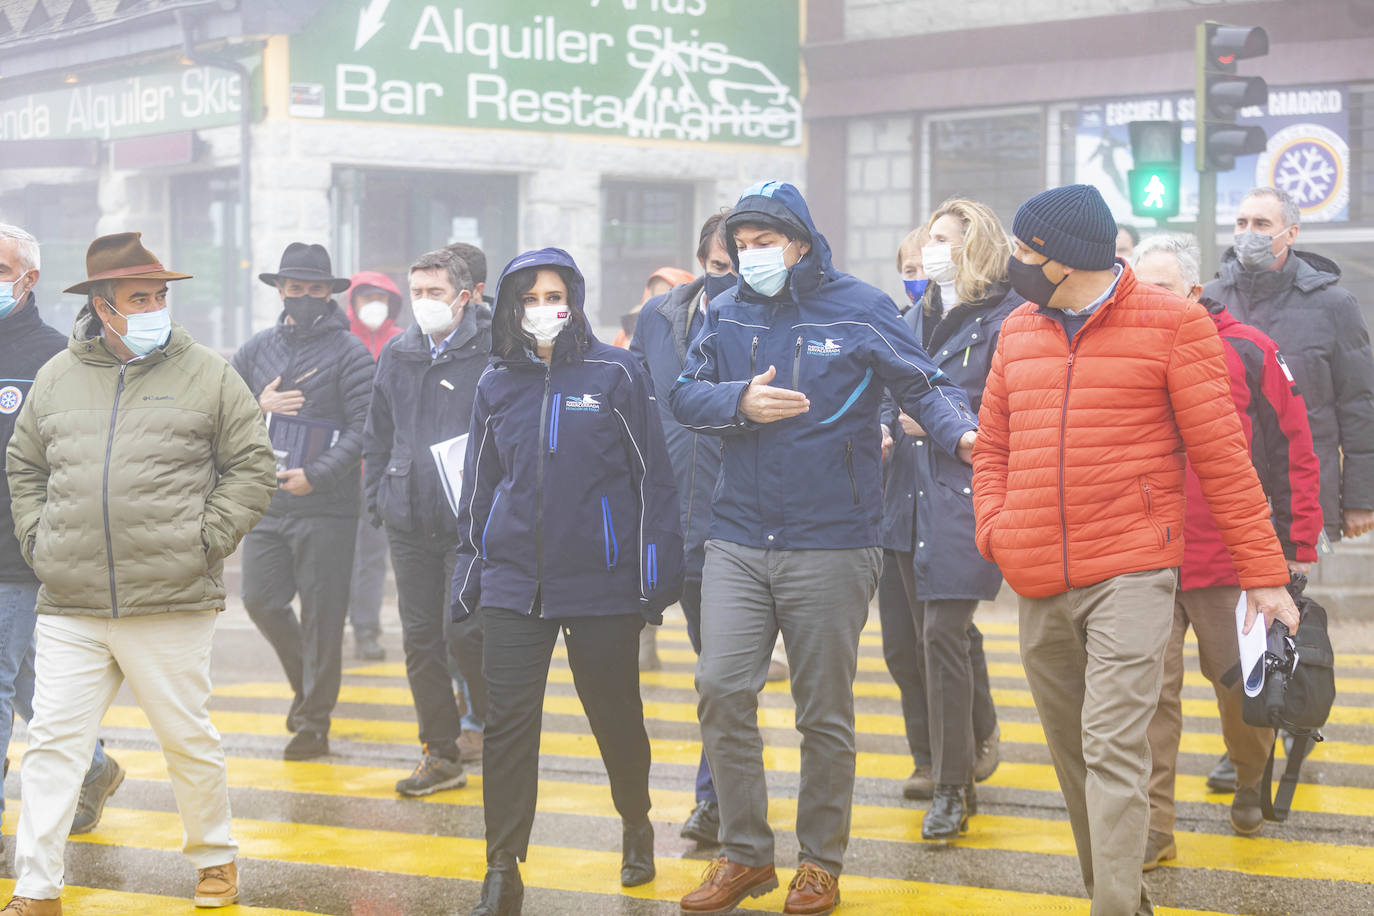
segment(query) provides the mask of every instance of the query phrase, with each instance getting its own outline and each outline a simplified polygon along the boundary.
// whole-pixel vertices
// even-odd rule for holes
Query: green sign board
[[[636,138],[794,146],[801,143],[798,0],[760,0],[750,3],[713,0],[476,0],[427,4],[420,0],[360,0],[354,3],[328,3],[311,25],[290,40],[290,113],[293,117],[591,133]]]
[[[87,139],[110,140],[237,124],[246,93],[238,74],[209,66],[186,66],[168,63],[153,65],[130,76],[126,69],[118,75],[110,73],[74,73],[72,82],[59,84],[54,88],[0,98],[0,141],[48,139]],[[260,64],[260,54],[238,61],[252,70]]]

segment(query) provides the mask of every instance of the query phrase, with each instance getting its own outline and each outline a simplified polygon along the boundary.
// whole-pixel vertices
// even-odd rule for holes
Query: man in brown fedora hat
[[[99,238],[87,249],[87,279],[66,291],[88,295],[66,348],[39,370],[18,418],[6,455],[16,538],[39,580],[35,693],[22,774],[26,792],[16,840],[14,897],[2,912],[40,916],[61,913],[64,847],[99,722],[123,682],[128,682],[162,745],[185,830],[183,850],[197,869],[196,906],[232,905],[239,895],[221,738],[208,717],[211,643],[217,612],[224,608],[223,561],[266,509],[275,485],[273,456],[254,398],[228,364],[170,320],[167,307],[168,282],[189,277],[166,269],[131,231]]]
[[[279,450],[279,488],[264,518],[245,539],[243,553],[243,601],[250,616],[277,653],[294,693],[286,727],[295,734],[282,753],[289,760],[311,759],[329,753],[328,732],[341,681],[343,631],[347,613],[356,531],[361,505],[360,471],[364,429],[375,367],[367,347],[351,333],[347,314],[331,297],[347,289],[351,281],[333,275],[328,252],[321,245],[293,242],[284,250],[278,271],[260,274],[261,281],[277,290],[284,307],[277,324],[253,336],[231,360],[256,397],[276,440],[293,425],[324,430],[332,444],[322,450]],[[291,607],[296,595],[300,600],[299,618]]]

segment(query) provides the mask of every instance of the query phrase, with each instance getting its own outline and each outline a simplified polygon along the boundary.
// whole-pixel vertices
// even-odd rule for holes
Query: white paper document
[[[1246,591],[1241,591],[1236,610],[1236,628],[1239,646],[1240,663],[1245,694],[1249,696],[1257,696],[1263,687],[1265,675],[1264,667],[1261,663],[1267,647],[1267,633],[1264,619],[1262,615],[1257,618],[1249,634],[1243,633],[1248,605],[1248,597]]]
[[[440,482],[443,487],[451,509],[456,517],[459,511],[458,503],[461,492],[468,433],[431,445],[430,450],[437,465]]]

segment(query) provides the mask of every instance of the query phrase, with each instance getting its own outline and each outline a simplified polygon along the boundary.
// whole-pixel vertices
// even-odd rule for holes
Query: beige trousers
[[[1212,683],[1217,699],[1223,737],[1230,757],[1236,769],[1239,787],[1258,786],[1274,739],[1272,730],[1248,726],[1242,718],[1242,688],[1239,680],[1229,689],[1220,684],[1220,677],[1240,660],[1235,627],[1235,609],[1241,590],[1237,587],[1220,586],[1179,591],[1175,597],[1173,624],[1165,655],[1163,684],[1157,710],[1148,731],[1153,771],[1149,779],[1150,829],[1171,834],[1175,820],[1175,781],[1182,728],[1181,692],[1184,672],[1183,650],[1186,631],[1191,624],[1197,638],[1201,673]]]
[[[1020,648],[1026,675],[1065,800],[1093,916],[1140,916],[1154,913],[1140,871],[1146,843],[1148,814],[1147,782],[1151,769],[1147,727],[1157,707],[1177,576],[1173,568],[1126,574],[1048,598],[1020,598]]]

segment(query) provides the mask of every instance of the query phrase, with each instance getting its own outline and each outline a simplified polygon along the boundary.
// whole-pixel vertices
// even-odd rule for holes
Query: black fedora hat
[[[267,285],[276,287],[280,280],[293,279],[309,282],[329,282],[333,293],[343,292],[350,286],[350,279],[333,277],[330,256],[322,245],[293,242],[284,250],[278,271],[274,273],[261,273],[258,278]]]

